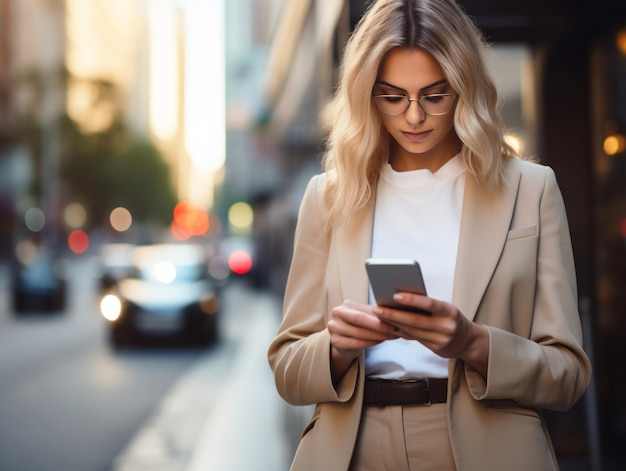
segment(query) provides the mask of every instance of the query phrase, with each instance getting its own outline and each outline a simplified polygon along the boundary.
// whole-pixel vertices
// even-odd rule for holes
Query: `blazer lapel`
[[[350,299],[367,304],[369,293],[369,283],[364,263],[371,253],[371,245],[376,187],[372,187],[372,195],[366,205],[347,223],[335,224],[335,250],[338,263],[339,277],[343,299]]]
[[[468,318],[473,319],[500,257],[507,237],[513,215],[521,173],[515,166],[507,165],[506,182],[498,191],[491,193],[481,187],[472,175],[467,174],[461,222],[453,291],[453,302]]]

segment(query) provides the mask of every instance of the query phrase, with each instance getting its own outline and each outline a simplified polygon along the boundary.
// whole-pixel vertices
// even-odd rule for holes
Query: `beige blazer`
[[[459,359],[449,361],[448,411],[450,439],[457,469],[463,471],[534,471],[559,469],[540,409],[567,410],[582,396],[591,378],[591,366],[582,346],[574,264],[564,204],[552,169],[518,159],[505,163],[506,185],[496,194],[487,194],[469,174],[466,182],[452,302],[469,318],[486,325],[490,335],[489,371],[487,380]],[[324,173],[311,179],[302,201],[294,241],[294,252],[285,295],[283,320],[268,353],[278,392],[288,402],[296,405],[317,404],[312,419],[306,428],[292,464],[292,470],[347,471],[359,429],[364,383],[363,355],[356,361],[335,390],[331,381],[329,357],[330,341],[326,327],[332,309],[347,299],[368,302],[368,280],[363,263],[370,255],[374,199],[348,224],[336,220],[328,234],[323,229],[323,191],[326,179]]]

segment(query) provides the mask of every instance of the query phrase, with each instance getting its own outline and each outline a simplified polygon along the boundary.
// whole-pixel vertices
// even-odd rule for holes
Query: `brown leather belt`
[[[436,403],[445,403],[447,400],[447,379],[432,378],[404,381],[395,381],[370,378],[366,378],[365,382],[364,401],[364,405],[371,406],[404,405],[428,405]]]

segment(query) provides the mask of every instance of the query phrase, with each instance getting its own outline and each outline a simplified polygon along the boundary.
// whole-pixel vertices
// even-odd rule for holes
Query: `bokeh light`
[[[610,156],[616,155],[625,151],[626,149],[626,137],[620,134],[614,134],[616,135],[611,135],[605,138],[603,145],[604,152]]]
[[[180,202],[175,206],[173,214],[173,221],[171,225],[171,229],[173,236],[180,240],[185,240],[193,236],[201,236],[207,234],[211,226],[211,222],[208,212],[188,202]]]
[[[626,26],[619,31],[617,35],[616,42],[618,48],[623,55],[626,56]]]
[[[87,221],[87,212],[82,204],[78,203],[69,203],[65,208],[63,212],[63,217],[65,220],[65,224],[66,224],[73,229],[79,229],[84,226]]]
[[[183,241],[187,240],[192,237],[192,234],[186,227],[182,226],[174,221],[172,221],[170,228],[172,234],[174,238],[178,240]]]
[[[186,219],[188,213],[193,210],[193,205],[188,202],[184,201],[179,203],[174,207],[173,214],[175,223],[176,221],[180,225],[185,225]]]
[[[232,232],[241,235],[249,234],[251,232],[254,216],[253,211],[250,205],[244,202],[237,202],[230,207],[228,213],[228,220]]]
[[[36,244],[29,240],[22,240],[16,245],[15,254],[20,263],[27,265],[31,263],[35,258],[38,252]]]
[[[228,261],[229,266],[232,271],[236,274],[242,275],[249,272],[252,267],[252,258],[249,253],[243,250],[237,250],[230,254]]]
[[[36,207],[32,207],[26,211],[24,219],[25,224],[28,229],[33,232],[40,232],[44,228],[46,220],[45,216],[42,210]]]
[[[83,231],[78,229],[71,232],[68,237],[68,246],[72,252],[78,254],[82,254],[88,249],[89,245],[89,236]]]
[[[172,262],[166,261],[162,261],[155,266],[153,270],[153,275],[156,280],[164,284],[169,284],[176,280],[177,273],[176,268]]]
[[[131,227],[132,223],[132,216],[130,212],[125,208],[121,207],[117,207],[111,211],[110,218],[110,223],[113,228],[114,229],[119,232],[125,232]]]
[[[110,294],[103,297],[100,303],[100,310],[102,314],[107,320],[112,321],[116,321],[120,316],[122,311],[122,307],[120,299],[114,295]]]
[[[211,277],[219,281],[225,280],[230,274],[230,268],[228,264],[226,257],[219,255],[210,258],[208,265],[208,271]]]

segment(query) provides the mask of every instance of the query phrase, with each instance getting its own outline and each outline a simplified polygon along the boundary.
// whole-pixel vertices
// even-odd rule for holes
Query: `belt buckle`
[[[408,382],[415,383],[425,382],[425,391],[427,398],[427,402],[421,403],[415,402],[414,405],[417,405],[428,406],[432,405],[430,394],[430,385],[429,378],[417,378],[419,379],[414,379]]]

